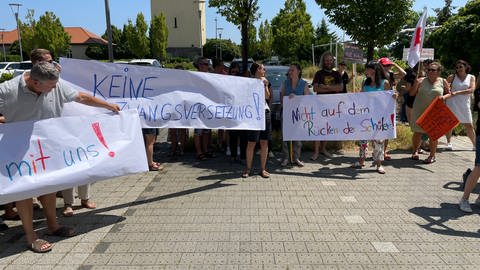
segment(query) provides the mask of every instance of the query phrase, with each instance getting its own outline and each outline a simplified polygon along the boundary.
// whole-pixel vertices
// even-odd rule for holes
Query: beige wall
[[[205,27],[206,23],[205,16],[205,2],[201,0],[151,0],[151,17],[163,13],[166,19],[168,30],[168,47],[185,48],[194,46],[193,47],[199,48],[205,44],[206,40],[206,34]],[[201,12],[201,38],[200,35],[200,25],[199,12]],[[177,22],[177,28],[175,28],[175,17]]]

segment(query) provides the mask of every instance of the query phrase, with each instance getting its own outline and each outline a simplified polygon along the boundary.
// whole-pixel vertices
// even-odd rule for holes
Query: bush
[[[5,82],[3,81],[7,81],[13,78],[13,74],[5,73],[4,72],[0,78],[0,83]]]

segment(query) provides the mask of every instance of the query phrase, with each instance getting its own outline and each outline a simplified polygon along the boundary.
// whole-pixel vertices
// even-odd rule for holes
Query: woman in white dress
[[[456,74],[448,76],[447,80],[451,85],[452,98],[448,99],[446,103],[449,108],[455,115],[466,130],[467,135],[473,144],[473,150],[475,147],[475,132],[473,126],[471,107],[470,101],[471,99],[471,95],[475,89],[475,76],[470,74],[471,67],[465,60],[458,60],[456,63]],[[447,140],[447,150],[454,150],[450,140],[452,135],[452,131],[446,134]]]

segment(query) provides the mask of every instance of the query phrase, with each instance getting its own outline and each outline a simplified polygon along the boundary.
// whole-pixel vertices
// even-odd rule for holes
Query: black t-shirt
[[[347,73],[348,72],[344,72],[341,77],[343,85],[343,91],[341,92],[346,93],[347,93],[347,85],[349,81],[349,77]]]
[[[315,75],[312,83],[315,84],[333,85],[337,85],[342,83],[342,79],[340,74],[338,71],[330,70],[332,71],[327,71],[322,69],[322,70],[317,71]],[[338,93],[334,91],[330,92],[322,93],[317,93],[320,94],[329,94]]]

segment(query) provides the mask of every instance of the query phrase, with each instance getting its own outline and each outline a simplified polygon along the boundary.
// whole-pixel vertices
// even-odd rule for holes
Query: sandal
[[[387,161],[391,160],[391,156],[390,155],[385,153],[384,158],[385,161]]]
[[[77,235],[74,229],[66,226],[60,226],[59,228],[52,232],[47,233],[46,235],[52,236],[65,237],[72,237]]]
[[[411,159],[414,160],[419,160],[419,156],[417,152],[416,152],[412,154]]]
[[[261,177],[264,178],[270,178],[270,174],[265,170],[262,170],[262,172],[260,174]]]
[[[356,162],[350,166],[351,168],[360,169],[364,167],[365,165],[366,164],[361,164],[361,163],[357,161],[358,162]]]
[[[41,239],[36,239],[35,241],[28,245],[27,244],[28,249],[34,252],[35,253],[44,253],[48,252],[52,250],[53,245],[48,242],[48,241]]]
[[[67,204],[64,205],[63,213],[62,213],[64,217],[71,217],[75,214],[74,213],[72,206],[73,205]]]
[[[430,164],[436,162],[436,160],[435,156],[430,156],[422,162],[425,164]]]
[[[249,177],[250,169],[248,168],[244,170],[241,177],[244,178],[248,178]]]
[[[380,174],[385,174],[385,171],[383,167],[381,166],[379,167],[377,167],[376,171]]]
[[[314,155],[310,157],[310,160],[315,161],[319,158],[319,155],[318,154],[314,154]]]
[[[86,200],[81,200],[81,206],[88,209],[94,209],[96,208],[96,204],[88,199]]]
[[[198,160],[202,161],[207,159],[206,155],[202,153],[202,154],[197,155],[196,158]]]

